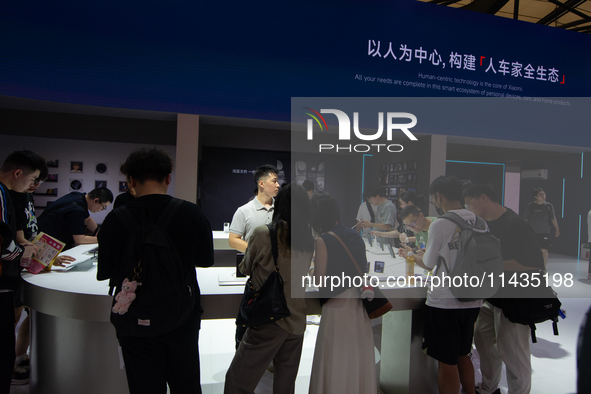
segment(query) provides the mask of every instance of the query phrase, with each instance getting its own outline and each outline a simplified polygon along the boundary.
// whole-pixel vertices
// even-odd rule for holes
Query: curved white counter
[[[65,272],[45,272],[35,275],[23,272],[24,286],[24,300],[31,310],[31,371],[30,394],[49,394],[78,392],[82,386],[87,394],[128,393],[125,373],[121,368],[115,331],[109,320],[112,297],[108,295],[108,281],[96,281],[96,267],[91,260]],[[395,308],[383,318],[381,384],[385,392],[434,392],[428,379],[424,379],[424,373],[434,373],[436,366],[421,352],[422,314],[421,310],[427,290],[423,288],[383,289]],[[230,267],[196,268],[201,294],[201,304],[204,310],[203,319],[231,318],[236,316],[243,291],[243,285],[220,285],[219,278],[230,278],[236,270]],[[401,260],[390,259],[386,264],[385,273],[389,275],[399,274]],[[216,249],[227,247],[227,233],[213,232],[217,239]],[[310,313],[318,313],[317,304],[314,300],[309,300]],[[82,245],[73,250],[88,250],[97,245]],[[373,259],[384,260],[383,256],[368,255],[373,267]]]

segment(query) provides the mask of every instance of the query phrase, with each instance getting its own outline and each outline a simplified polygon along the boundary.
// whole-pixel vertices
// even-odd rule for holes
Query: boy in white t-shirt
[[[429,288],[424,314],[423,347],[427,354],[439,362],[438,384],[440,394],[458,393],[462,387],[463,393],[475,394],[474,368],[468,355],[471,351],[474,325],[483,301],[461,302],[453,296],[448,286]],[[440,257],[444,258],[450,270],[453,270],[459,250],[460,229],[452,221],[444,219],[435,219],[429,228],[426,252],[418,251],[415,257],[416,264],[427,270],[432,270],[439,262]],[[476,215],[464,208],[461,202],[462,192],[462,184],[457,178],[441,176],[433,181],[430,186],[431,202],[440,214],[451,212],[456,214],[470,224],[474,224]],[[437,270],[437,276],[442,277],[445,270],[443,263]],[[444,274],[449,276],[450,272]]]

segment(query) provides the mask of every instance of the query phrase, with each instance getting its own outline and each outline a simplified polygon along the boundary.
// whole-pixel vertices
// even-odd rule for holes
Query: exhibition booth
[[[405,190],[424,196],[423,210],[431,217],[436,213],[428,204],[429,184],[440,175],[454,175],[461,179],[490,184],[506,205],[518,213],[531,201],[530,190],[542,186],[555,206],[562,236],[553,240],[554,252],[577,258],[587,238],[591,167],[585,117],[589,108],[591,39],[586,35],[411,1],[362,3],[305,2],[296,7],[286,4],[182,3],[141,6],[143,23],[128,23],[137,19],[138,3],[106,3],[101,11],[79,2],[56,12],[50,4],[14,5],[7,12],[14,34],[0,36],[9,47],[0,66],[0,158],[17,149],[31,149],[48,160],[49,178],[35,193],[37,215],[58,198],[72,191],[87,192],[102,185],[117,194],[126,191],[125,176],[118,170],[130,151],[152,146],[167,151],[175,163],[169,194],[198,204],[210,222],[214,237],[215,266],[197,270],[205,319],[235,318],[243,289],[241,280],[233,277],[237,255],[228,245],[223,226],[253,195],[252,173],[261,163],[278,166],[281,183],[313,181],[317,191],[330,192],[339,202],[343,225],[354,226],[363,191],[369,185],[378,184],[386,198],[396,203]],[[30,394],[65,392],[126,392],[127,388],[109,312],[111,304],[107,283],[96,281],[96,268],[84,245],[77,248],[85,262],[67,272],[25,273],[24,301],[32,310]],[[384,393],[436,393],[436,364],[421,351],[421,309],[426,296],[426,288],[388,288],[385,292],[395,308],[381,319],[380,386]],[[385,273],[400,277],[400,259],[367,249],[370,263],[385,260]],[[415,116],[411,139],[402,127],[388,129],[388,112]],[[348,140],[342,139],[337,109],[345,113],[359,130]],[[91,215],[99,225],[112,208]],[[377,151],[373,143],[401,148]],[[63,370],[65,360],[73,369]]]

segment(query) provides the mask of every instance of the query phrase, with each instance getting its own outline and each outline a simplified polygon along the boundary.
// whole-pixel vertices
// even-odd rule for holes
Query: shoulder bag
[[[379,287],[372,287],[374,293],[374,297],[371,301],[367,299],[362,299],[363,304],[370,319],[374,319],[380,317],[392,309],[392,305],[385,296],[384,296]],[[349,249],[338,235],[331,231],[327,233],[336,238],[341,244],[345,250],[348,254],[357,270],[362,277],[364,273],[361,270],[358,264]]]
[[[278,252],[277,228],[275,223],[268,225],[275,268],[260,289],[256,289],[253,284],[252,277],[247,280],[237,319],[237,325],[244,327],[255,327],[264,325],[281,319],[290,316],[290,312],[287,305],[284,293],[284,282],[280,274],[277,264]]]

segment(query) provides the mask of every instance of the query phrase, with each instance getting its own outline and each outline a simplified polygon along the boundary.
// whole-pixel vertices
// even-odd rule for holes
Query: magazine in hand
[[[20,265],[35,275],[45,268],[49,270],[58,255],[65,247],[65,243],[42,232],[40,232],[32,242],[33,244],[37,246],[38,250],[34,257],[27,259],[22,259]]]

